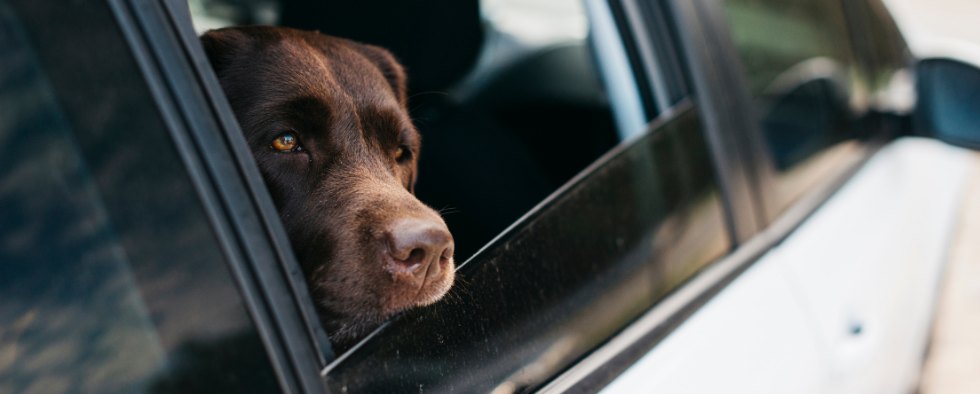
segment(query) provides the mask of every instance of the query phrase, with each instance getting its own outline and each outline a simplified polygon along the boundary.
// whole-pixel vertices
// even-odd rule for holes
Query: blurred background
[[[980,242],[975,241],[980,239],[980,155],[974,154],[974,177],[965,204],[957,237],[951,250],[931,345],[919,391],[925,394],[980,393]],[[900,26],[912,50],[918,55],[925,55],[937,49],[962,53],[978,51],[980,47],[980,29],[976,20],[980,12],[980,0],[884,0]]]

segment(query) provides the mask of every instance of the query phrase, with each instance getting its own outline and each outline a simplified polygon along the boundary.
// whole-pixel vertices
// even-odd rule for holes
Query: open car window
[[[409,90],[409,108],[423,139],[415,194],[423,202],[442,212],[454,237],[456,261],[464,261],[572,177],[618,143],[624,134],[617,126],[590,47],[585,9],[579,0],[541,1],[510,1],[506,0],[409,2],[383,1],[354,2],[297,0],[270,2],[199,1],[189,2],[198,31],[229,25],[268,23],[320,32],[386,47],[407,67]]]

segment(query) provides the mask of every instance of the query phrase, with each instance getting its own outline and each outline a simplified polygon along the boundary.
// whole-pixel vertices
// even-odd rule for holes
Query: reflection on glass
[[[0,0],[0,150],[0,393],[154,393],[275,392],[279,388],[262,346],[247,315],[208,222],[159,117],[121,38],[113,36],[95,43],[112,56],[91,55],[113,75],[103,80],[84,65],[93,58],[59,57],[58,66],[75,73],[53,73],[43,59],[59,46],[50,41],[74,36],[78,27],[52,21],[57,27],[43,26],[49,35],[33,48],[17,7]],[[76,24],[90,23],[115,32],[109,9],[82,4],[89,16],[69,12]],[[112,68],[119,61],[128,67]]]
[[[855,138],[857,134],[852,122],[868,108],[868,88],[855,63],[843,11],[839,2],[812,0],[725,0],[723,4],[729,26],[748,79],[758,113],[761,128],[777,170],[775,181],[777,211],[784,209],[818,183],[849,167],[854,162],[846,152],[856,152],[855,146],[846,142]]]

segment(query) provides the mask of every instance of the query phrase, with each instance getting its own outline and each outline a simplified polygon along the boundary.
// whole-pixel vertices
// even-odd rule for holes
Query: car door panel
[[[936,141],[918,138],[905,138],[892,143],[881,150],[839,191],[773,252],[805,307],[813,316],[819,342],[829,362],[828,393],[903,393],[914,387],[926,341],[948,241],[957,222],[957,212],[970,165],[966,151]]]
[[[604,393],[683,392],[904,393],[914,387],[928,332],[947,241],[955,224],[958,203],[971,161],[964,150],[926,139],[903,139],[881,150],[850,181],[792,233],[622,375],[604,389]]]
[[[658,346],[600,392],[605,394],[642,393],[819,393],[825,367],[824,360],[810,331],[810,321],[801,308],[792,288],[782,273],[779,259],[769,252],[661,342]]]

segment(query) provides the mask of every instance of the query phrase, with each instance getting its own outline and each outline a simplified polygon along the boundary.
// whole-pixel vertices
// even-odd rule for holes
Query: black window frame
[[[229,105],[225,99],[192,26],[187,3],[180,0],[106,0],[109,5],[151,91],[225,254],[242,297],[263,342],[284,393],[325,393],[317,372],[334,357],[330,342],[317,317],[299,266],[295,259],[285,232]]]

